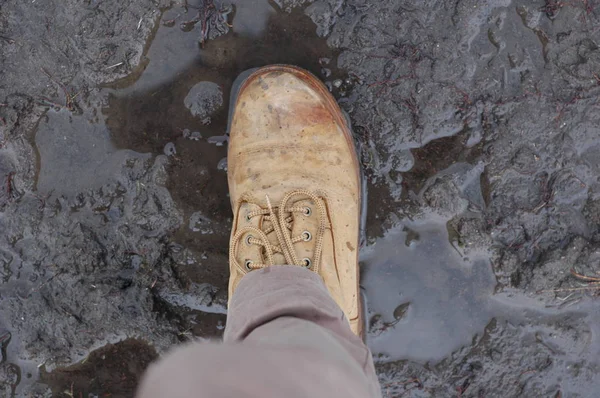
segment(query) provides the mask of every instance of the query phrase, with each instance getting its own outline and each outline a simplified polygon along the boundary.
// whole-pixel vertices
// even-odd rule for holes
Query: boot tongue
[[[274,207],[270,210],[274,213],[270,215],[269,220],[263,221],[262,226],[262,230],[265,231],[272,230],[267,235],[269,242],[272,246],[277,246],[283,248],[286,242],[281,242],[278,238],[277,234],[273,228],[273,223],[277,222],[279,214],[279,207]],[[274,253],[273,257],[274,265],[290,265],[286,259],[284,253]],[[290,230],[286,226],[280,227],[283,234],[290,234]],[[286,218],[289,214],[285,214]],[[293,220],[292,223],[293,226]]]
[[[277,253],[273,255],[274,263],[274,265],[287,265],[287,262],[283,253]],[[278,241],[277,237],[275,232],[274,231],[269,234],[268,235],[269,242],[273,245],[277,246],[281,246],[282,243]],[[285,233],[290,231],[286,229],[284,232]]]

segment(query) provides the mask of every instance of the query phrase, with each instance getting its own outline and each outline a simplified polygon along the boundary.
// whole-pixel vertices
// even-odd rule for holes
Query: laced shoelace
[[[247,213],[246,217],[248,221],[254,217],[263,216],[263,229],[251,226],[243,227],[233,236],[229,256],[234,265],[243,273],[275,265],[274,254],[278,253],[283,254],[287,265],[294,265],[306,267],[318,272],[323,246],[324,233],[329,226],[325,205],[315,193],[305,190],[296,190],[285,195],[278,207],[273,207],[267,194],[266,197],[267,207]],[[318,219],[318,224],[315,236],[315,247],[313,259],[305,258],[300,260],[294,248],[295,243],[311,240],[313,238],[309,231],[303,231],[301,235],[292,237],[291,233],[294,220],[294,213],[301,213],[307,216],[315,215]],[[266,258],[265,264],[251,259],[245,259],[243,265],[237,261],[237,251],[243,239],[248,245],[257,245],[262,247]],[[303,206],[295,206],[296,202],[303,199],[311,199],[318,211],[314,212],[311,207]],[[270,242],[267,236],[272,233],[276,233],[277,245]],[[291,199],[300,195],[302,198],[287,206]]]

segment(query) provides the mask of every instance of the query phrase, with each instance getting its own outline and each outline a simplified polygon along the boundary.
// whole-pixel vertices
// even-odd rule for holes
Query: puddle
[[[109,100],[103,110],[113,143],[118,148],[133,150],[141,153],[166,154],[169,158],[167,187],[177,206],[183,213],[184,223],[173,239],[193,255],[194,260],[179,265],[179,275],[185,283],[209,283],[221,289],[227,289],[227,253],[231,212],[226,173],[226,131],[230,91],[235,78],[244,70],[274,63],[287,63],[301,66],[322,77],[327,73],[330,83],[344,76],[336,67],[336,55],[327,45],[325,40],[316,36],[314,23],[300,9],[284,14],[271,1],[234,1],[235,12],[227,17],[233,26],[228,33],[205,42],[203,46],[199,43],[202,27],[200,23],[191,29],[181,29],[181,24],[194,18],[196,12],[194,8],[175,7],[165,12],[160,25],[146,55],[149,61],[143,72],[136,81],[125,79],[104,90]]]
[[[18,336],[15,335],[8,330],[4,328],[3,321],[0,317],[0,396],[3,392],[7,398],[15,395],[12,394],[18,394],[21,388],[32,384],[37,377],[38,373],[38,363],[33,360],[25,360],[19,355],[23,348]]]
[[[404,224],[391,231],[374,245],[367,247],[362,255],[363,271],[361,282],[367,297],[369,312],[367,320],[369,324],[368,343],[374,354],[384,360],[410,359],[423,362],[440,360],[462,346],[470,343],[474,335],[482,331],[491,318],[488,302],[496,283],[490,264],[484,253],[463,256],[449,241],[445,221],[432,216],[425,220]]]
[[[381,371],[385,374],[391,369],[400,368],[411,363],[424,374],[432,374],[465,383],[466,389],[474,377],[482,378],[476,383],[496,392],[500,388],[523,384],[524,396],[538,396],[540,388],[559,390],[566,396],[588,396],[600,386],[594,375],[600,364],[597,359],[600,354],[600,314],[596,301],[576,293],[566,293],[550,302],[539,294],[527,295],[518,290],[504,289],[495,293],[496,281],[486,252],[469,251],[468,256],[447,231],[445,218],[430,214],[418,219],[400,223],[383,237],[365,249],[361,258],[363,264],[361,284],[366,293],[368,312],[367,318],[368,326],[367,342]],[[456,374],[449,374],[449,369],[462,369]],[[497,380],[498,374],[505,375]]]
[[[72,397],[79,396],[133,396],[139,381],[148,365],[158,358],[158,353],[144,341],[133,339],[127,339],[115,344],[108,344],[90,353],[84,360],[71,366],[57,369],[47,373],[42,366],[41,375],[41,381],[51,387],[54,396],[68,396]]]

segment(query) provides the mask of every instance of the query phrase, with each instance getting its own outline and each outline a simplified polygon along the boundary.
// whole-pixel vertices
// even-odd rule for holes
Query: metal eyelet
[[[304,258],[302,261],[304,266],[305,267],[309,269],[310,269],[312,265],[312,261],[308,258]]]
[[[250,246],[253,244],[249,241],[253,238],[253,236],[249,234],[249,236],[248,234],[245,240],[246,245]]]
[[[310,216],[312,213],[312,209],[310,207],[306,207],[305,210],[304,214],[307,216]]]
[[[303,232],[302,233],[302,237],[303,241],[307,242],[311,240],[312,239],[312,235],[309,231],[305,231]]]
[[[247,271],[251,271],[253,269],[249,267],[251,266],[250,265],[254,262],[250,260],[246,260],[245,263],[245,267]]]
[[[252,217],[250,216],[250,212],[248,212],[247,214],[246,212],[246,217],[245,217],[247,222],[250,222]]]

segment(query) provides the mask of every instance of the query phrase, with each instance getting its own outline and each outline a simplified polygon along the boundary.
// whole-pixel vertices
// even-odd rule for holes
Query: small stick
[[[78,94],[72,95],[68,92],[67,88],[60,82],[53,78],[53,76],[47,71],[42,67],[41,70],[47,75],[49,79],[58,85],[63,90],[65,97],[65,107],[70,111],[72,111],[74,107],[73,105],[73,101]]]
[[[557,299],[561,301],[565,301],[571,297],[574,296],[572,295],[576,293],[572,293],[563,298],[557,297]]]
[[[524,371],[518,376],[523,376],[523,375],[532,373],[536,373],[536,370],[534,369],[530,369],[525,371]]]
[[[397,83],[405,79],[414,79],[414,78],[413,74],[407,74],[399,77],[395,79],[387,80],[381,80],[373,82],[368,84],[368,87],[370,87],[382,85],[387,85]]]
[[[588,276],[578,273],[573,269],[571,269],[570,272],[572,275],[581,280],[595,282],[600,282],[600,277],[594,277]]]
[[[9,43],[10,44],[14,44],[15,42],[15,40],[9,37],[4,36],[0,35],[0,39],[2,39]]]
[[[47,106],[51,106],[59,108],[65,108],[65,106],[63,105],[50,100],[44,97],[41,97],[41,99],[37,101],[40,105]]]
[[[7,194],[9,198],[13,196],[12,195],[14,188],[14,184],[13,180],[14,178],[15,172],[9,172],[9,173],[6,180],[7,190]]]
[[[600,288],[600,284],[596,285],[576,288],[567,288],[553,289],[541,290],[537,291],[538,293],[547,292],[568,292],[572,291],[593,290],[599,290]]]
[[[116,64],[106,67],[106,69],[110,69],[120,66],[124,64],[123,60],[122,62],[120,62]]]
[[[574,175],[572,175],[573,178],[579,182],[582,188],[586,188],[587,186],[581,179]]]

